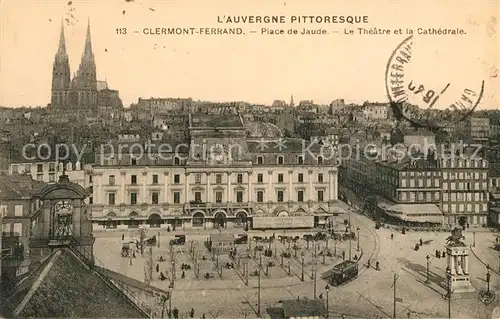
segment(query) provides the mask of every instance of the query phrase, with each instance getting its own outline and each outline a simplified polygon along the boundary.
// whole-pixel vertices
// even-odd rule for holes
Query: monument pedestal
[[[450,279],[450,289],[452,293],[474,292],[475,288],[471,284],[469,272],[469,261],[468,259],[470,252],[469,248],[464,244],[455,244],[457,243],[445,246],[447,254],[447,264],[451,274]],[[448,285],[448,277],[442,285],[447,289]]]

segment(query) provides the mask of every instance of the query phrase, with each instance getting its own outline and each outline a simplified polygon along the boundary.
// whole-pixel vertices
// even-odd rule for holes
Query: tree
[[[207,313],[209,317],[209,318],[214,319],[220,318],[219,317],[221,313],[221,311],[219,310],[211,310]]]
[[[247,319],[252,313],[253,312],[249,309],[245,307],[244,308],[240,308],[240,312],[239,313],[241,318],[243,319]]]

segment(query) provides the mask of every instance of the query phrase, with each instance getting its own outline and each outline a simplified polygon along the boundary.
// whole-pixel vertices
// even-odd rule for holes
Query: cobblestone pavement
[[[446,258],[435,259],[435,249],[443,250],[448,233],[408,232],[404,235],[385,229],[375,230],[374,223],[363,216],[352,214],[352,224],[360,229],[360,249],[358,253],[356,240],[351,241],[352,256],[360,254],[360,275],[354,280],[341,286],[331,288],[329,294],[330,317],[335,318],[348,313],[347,318],[361,318],[392,317],[394,292],[392,286],[395,273],[398,277],[396,284],[397,303],[396,310],[397,318],[407,318],[409,312],[411,318],[447,318],[447,301],[443,296],[445,289],[441,287],[446,266]],[[249,276],[247,287],[241,269],[223,269],[221,279],[208,251],[203,244],[207,234],[188,235],[186,246],[177,247],[175,253],[177,266],[183,263],[193,265],[190,253],[190,240],[194,241],[193,246],[200,256],[205,255],[206,259],[200,263],[200,278],[196,278],[192,270],[185,272],[186,278],[182,279],[178,269],[171,303],[182,312],[194,308],[198,317],[203,311],[208,319],[215,314],[220,318],[253,318],[257,307],[258,277]],[[301,241],[296,259],[292,250],[289,276],[287,259],[280,267],[281,258],[265,258],[275,263],[268,275],[261,275],[261,311],[265,314],[265,308],[277,305],[280,300],[294,298],[314,298],[314,282],[312,274],[313,249]],[[121,238],[111,237],[101,237],[96,240],[95,255],[109,268],[140,280],[144,279],[144,262],[146,258],[138,255],[131,266],[128,258],[120,258]],[[493,305],[487,307],[478,301],[478,292],[468,294],[456,295],[452,298],[452,318],[490,318]],[[316,283],[317,296],[321,293],[326,297],[325,288],[326,282],[320,279],[320,274],[342,260],[340,256],[342,251],[348,252],[349,241],[337,242],[329,241],[329,249],[332,253],[335,247],[338,256],[326,259],[323,265],[321,256],[316,257],[317,278]],[[476,232],[474,252],[486,263],[493,265],[498,261],[498,252],[491,249],[493,234],[486,232]],[[470,260],[471,283],[479,290],[485,289],[485,266],[471,255]],[[152,248],[155,259],[161,254],[167,260],[160,264],[160,269],[170,277],[171,269],[169,248],[163,246],[169,236],[163,236],[159,247]],[[249,261],[248,271],[259,269],[259,256]],[[497,290],[500,285],[498,276],[491,275],[491,290]],[[426,255],[431,256],[429,267],[430,283],[426,284]],[[153,284],[163,289],[168,289],[169,282],[156,279]],[[273,252],[287,251],[287,245],[279,244],[270,247]],[[380,262],[381,271],[364,266],[369,258],[373,267],[376,261]],[[301,252],[304,252],[304,282],[301,281]],[[473,244],[472,231],[465,231],[466,243]],[[414,245],[421,239],[428,243],[415,252]],[[207,280],[202,277],[207,271],[215,277]],[[219,263],[226,262],[227,257],[219,257]],[[240,245],[238,251],[245,251],[246,245]],[[326,243],[321,243],[319,250],[325,249]],[[392,232],[395,239],[389,239]],[[273,235],[267,231],[267,236]]]

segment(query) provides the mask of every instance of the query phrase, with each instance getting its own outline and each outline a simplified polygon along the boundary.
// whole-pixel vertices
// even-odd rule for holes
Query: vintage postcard
[[[291,318],[500,318],[500,144],[498,0],[429,1],[183,0],[0,0],[0,318],[198,318],[202,319]]]

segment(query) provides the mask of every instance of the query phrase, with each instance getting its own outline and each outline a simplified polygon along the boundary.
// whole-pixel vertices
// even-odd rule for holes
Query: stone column
[[[146,188],[147,182],[147,178],[148,174],[147,170],[144,170],[142,173],[142,177],[143,181],[142,186],[142,201],[141,199],[140,203],[148,203],[148,197],[146,193],[147,186]]]
[[[166,203],[168,203],[168,198],[169,198],[168,194],[169,188],[169,172],[165,171],[164,174],[164,196],[163,201]]]
[[[468,257],[469,256],[466,255],[462,256],[463,272],[468,275],[469,273],[469,268]]]
[[[333,200],[338,200],[338,171],[333,170]]]
[[[251,179],[253,171],[249,171],[247,172],[248,182],[248,197],[247,202],[251,202],[253,197],[252,194],[252,181]]]
[[[232,202],[232,198],[233,194],[232,195],[231,178],[232,174],[231,172],[227,172],[227,187],[226,198],[226,202],[228,203]]]
[[[186,204],[189,203],[189,193],[188,195],[189,189],[189,173],[185,173],[185,188],[184,201]]]
[[[313,189],[312,182],[313,178],[312,173],[313,175],[313,170],[309,170],[308,173],[308,188],[307,201],[313,200]]]
[[[121,170],[120,173],[121,177],[120,192],[121,192],[120,197],[119,204],[125,204],[127,203],[126,196],[125,186],[127,183],[126,175],[126,171],[125,170]]]
[[[334,199],[334,172],[335,171],[331,170],[329,172],[329,201],[335,200]]]
[[[212,173],[208,172],[206,174],[207,181],[206,196],[206,202],[209,203],[211,202],[211,187],[210,180],[211,174]]]
[[[274,173],[270,170],[269,172],[268,170],[268,188],[266,194],[267,192],[267,201],[270,202],[272,201],[272,180],[273,176],[272,173]]]
[[[293,201],[292,196],[293,192],[292,183],[293,174],[293,170],[289,170],[288,173],[288,202],[292,202]]]
[[[100,204],[104,204],[103,197],[103,174],[102,172],[98,172],[98,187],[99,189],[97,193],[98,197],[98,203]]]

